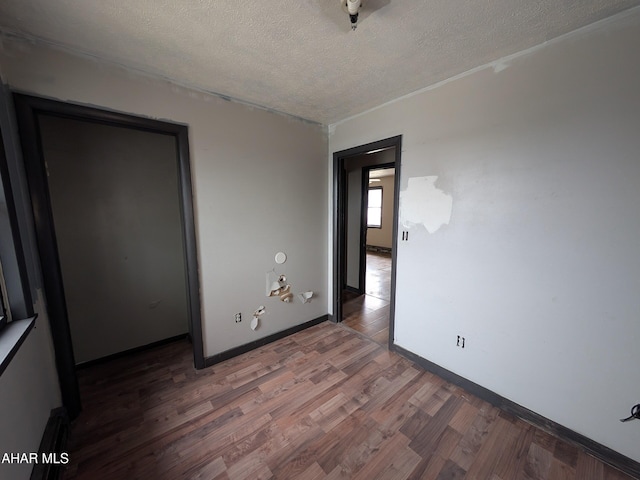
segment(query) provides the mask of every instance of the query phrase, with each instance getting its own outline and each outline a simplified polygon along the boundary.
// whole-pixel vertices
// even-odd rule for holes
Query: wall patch
[[[400,192],[400,223],[407,229],[417,225],[423,225],[430,234],[434,233],[444,225],[448,225],[450,221],[452,212],[452,196],[446,193],[435,186],[438,176],[425,176],[423,177],[413,177],[408,179],[408,184],[406,189]]]

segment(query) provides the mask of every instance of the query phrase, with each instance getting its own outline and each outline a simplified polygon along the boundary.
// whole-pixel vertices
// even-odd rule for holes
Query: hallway
[[[356,296],[345,291],[343,309],[343,321],[344,325],[362,333],[376,342],[384,345],[388,345],[389,325],[390,285],[391,281],[391,255],[379,252],[367,252],[366,268],[365,295]]]

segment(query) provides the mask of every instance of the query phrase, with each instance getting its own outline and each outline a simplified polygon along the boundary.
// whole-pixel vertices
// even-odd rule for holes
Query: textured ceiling
[[[351,31],[347,14],[341,9],[339,0],[280,0],[235,2],[214,0],[1,0],[0,5],[0,29],[6,34],[40,39],[132,68],[168,78],[180,84],[230,97],[324,124],[330,124],[463,72],[533,46],[638,4],[640,0],[441,0],[366,0],[357,31]]]

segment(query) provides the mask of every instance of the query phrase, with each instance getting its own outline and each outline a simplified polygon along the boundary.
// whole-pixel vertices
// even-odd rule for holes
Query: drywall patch
[[[415,177],[409,178],[407,188],[400,192],[400,222],[406,229],[411,228],[417,225],[423,225],[430,234],[434,233],[444,225],[448,225],[450,221],[452,212],[452,196],[446,193],[435,186],[438,176],[426,176],[424,177]]]

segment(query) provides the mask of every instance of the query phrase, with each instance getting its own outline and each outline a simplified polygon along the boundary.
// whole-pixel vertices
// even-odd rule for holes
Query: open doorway
[[[393,337],[393,322],[395,282],[395,245],[397,236],[398,184],[400,161],[401,137],[395,137],[340,152],[334,153],[334,187],[336,207],[334,222],[335,233],[334,254],[334,321],[341,322],[380,343],[390,344]]]
[[[343,305],[343,321],[345,325],[364,334],[379,343],[387,343],[389,335],[390,304],[393,240],[393,222],[395,182],[395,162],[369,166],[362,167],[363,191],[361,206],[362,211],[356,219],[347,218],[347,224],[363,222],[360,227],[364,229],[365,240],[360,257],[359,267],[360,271],[358,276],[364,280],[357,294],[348,289],[344,292]],[[373,162],[384,161],[395,156],[395,148],[368,155],[367,160]],[[347,202],[352,197],[347,191]]]
[[[76,373],[77,364],[132,351],[189,334],[192,342],[195,367],[204,368],[200,310],[199,286],[190,175],[187,126],[179,125],[29,96],[16,94],[14,98],[35,222],[36,235],[63,403],[72,419],[79,413],[81,405]]]

